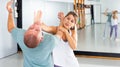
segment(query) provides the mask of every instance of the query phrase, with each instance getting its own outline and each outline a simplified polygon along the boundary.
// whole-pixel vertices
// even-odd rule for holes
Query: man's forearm
[[[8,31],[11,32],[13,28],[15,28],[14,20],[13,17],[12,13],[9,13],[8,16]]]

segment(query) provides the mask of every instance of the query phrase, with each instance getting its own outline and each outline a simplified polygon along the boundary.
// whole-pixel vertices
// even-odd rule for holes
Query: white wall
[[[23,0],[22,3],[22,14],[23,12],[22,17],[23,21],[22,19],[23,24],[23,28],[26,29],[27,28],[33,23],[34,13],[35,10],[40,10],[38,9],[42,10],[43,14],[44,15],[45,15],[44,11],[45,13],[45,5],[44,1],[38,0],[33,0],[35,1],[31,0]],[[43,15],[43,17],[44,17],[44,16]]]
[[[85,4],[99,4],[100,2],[100,0],[85,0]]]
[[[70,11],[70,10],[74,10],[69,7],[72,7],[68,4],[63,2],[46,2],[46,4],[45,4],[45,15],[44,15],[46,18],[45,19],[46,19],[45,22],[47,25],[55,25],[55,26],[58,26],[59,25],[59,20],[57,15],[58,15],[58,12],[60,12],[61,11],[64,12],[65,14],[67,14],[69,10]],[[73,6],[73,5],[72,5]],[[72,8],[73,8],[73,7]]]
[[[68,2],[73,3],[75,1],[73,0],[45,0],[47,1],[51,1],[62,2]]]
[[[101,9],[97,7],[100,5],[100,1],[94,0],[85,0],[85,4],[88,5],[94,5],[94,19],[95,23],[100,23],[101,16],[100,12],[101,14],[101,11],[98,11]],[[86,8],[85,10],[86,16],[85,14],[86,18],[85,16],[86,20],[86,25],[90,25],[91,23],[91,17],[90,8]]]
[[[94,17],[95,23],[101,23],[101,4],[94,4]]]
[[[120,10],[120,6],[119,8],[120,4],[120,0],[114,0],[116,1],[110,0],[101,0],[102,9],[102,13],[106,8],[109,8],[110,12],[112,10],[118,9],[116,10]]]
[[[41,0],[43,1],[39,0],[33,0],[35,1],[31,0],[25,0],[21,1],[23,2],[23,8],[22,6],[23,10],[22,8],[23,15],[22,13],[23,17],[22,20],[23,18],[23,28],[26,29],[30,26],[28,25],[31,25],[33,23],[34,11],[37,9],[41,9],[43,13],[43,17],[42,20],[43,20],[45,24],[50,25],[55,25],[55,26],[59,24],[59,19],[57,17],[58,12],[61,11],[62,11],[66,14],[68,11],[73,10],[73,4],[71,3],[61,2],[47,1]]]
[[[8,13],[6,9],[6,3],[10,0],[0,0],[0,58],[2,58],[9,55],[13,54],[17,52],[17,45],[13,40],[10,34],[7,29],[7,19]]]
[[[86,26],[91,24],[91,15],[89,13],[85,15],[85,22]]]

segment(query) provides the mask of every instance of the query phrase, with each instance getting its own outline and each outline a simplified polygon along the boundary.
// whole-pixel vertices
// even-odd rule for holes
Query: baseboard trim
[[[84,51],[74,51],[75,55],[84,55],[93,56],[97,56],[110,57],[115,57],[120,58],[120,53],[108,53],[100,52],[96,52]]]

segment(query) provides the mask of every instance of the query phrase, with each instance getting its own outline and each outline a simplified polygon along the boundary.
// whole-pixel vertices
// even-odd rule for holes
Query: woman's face
[[[70,29],[70,28],[75,26],[75,19],[73,15],[69,15],[65,17],[63,21],[63,25],[66,29]]]

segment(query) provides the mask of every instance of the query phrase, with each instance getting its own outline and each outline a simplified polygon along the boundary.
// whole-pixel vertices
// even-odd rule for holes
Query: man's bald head
[[[39,46],[40,41],[41,43],[42,37],[42,32],[41,28],[40,23],[35,23],[31,25],[25,33],[24,36],[24,42],[26,45],[27,46],[30,48],[35,48],[38,44]]]
[[[37,47],[40,42],[40,37],[39,39],[36,35],[30,34],[26,32],[24,36],[24,42],[26,46],[30,48],[34,48]]]

